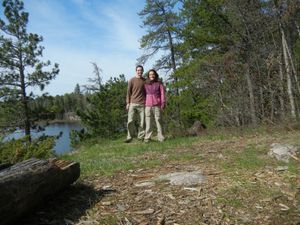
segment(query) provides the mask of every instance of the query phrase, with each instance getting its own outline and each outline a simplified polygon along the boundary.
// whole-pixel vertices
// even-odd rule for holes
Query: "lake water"
[[[56,136],[60,134],[62,131],[62,134],[59,139],[57,139],[53,150],[54,150],[56,154],[62,154],[73,150],[70,144],[70,137],[69,135],[71,130],[78,130],[83,129],[81,125],[77,123],[54,123],[47,126],[46,126],[44,131],[38,132],[32,131],[32,138],[35,138],[43,135]],[[17,139],[24,136],[24,131],[23,131],[18,130],[13,133],[9,135],[5,138],[5,140],[9,140],[13,138]]]

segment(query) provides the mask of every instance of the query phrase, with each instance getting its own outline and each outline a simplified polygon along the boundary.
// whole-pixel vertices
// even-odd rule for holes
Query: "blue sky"
[[[81,85],[87,84],[87,79],[93,76],[93,68],[91,62],[95,62],[103,71],[103,80],[106,81],[111,77],[115,77],[124,74],[127,79],[135,75],[135,70],[136,60],[143,52],[140,48],[139,41],[145,32],[145,29],[141,28],[142,20],[137,14],[144,8],[145,0],[37,0],[24,0],[25,11],[29,12],[29,18],[28,31],[42,35],[45,40],[40,44],[45,47],[43,60],[49,60],[60,65],[60,74],[44,90],[51,95],[69,93],[73,91],[77,82]],[[144,64],[146,70],[150,69],[152,63]],[[33,91],[39,93],[38,88]]]

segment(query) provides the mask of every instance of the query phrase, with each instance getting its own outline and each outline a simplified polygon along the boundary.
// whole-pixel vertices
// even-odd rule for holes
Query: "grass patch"
[[[296,160],[291,159],[288,164],[288,170],[291,174],[298,175],[300,170],[300,165],[299,161],[294,161]]]
[[[102,140],[98,143],[84,145],[77,151],[66,155],[60,156],[64,159],[80,162],[81,166],[81,176],[83,177],[95,174],[111,175],[120,170],[126,170],[138,168],[152,167],[163,163],[154,155],[157,154],[167,153],[171,155],[167,160],[175,160],[181,158],[192,158],[192,156],[187,154],[186,155],[173,157],[171,149],[187,147],[191,146],[199,138],[193,137],[184,137],[182,138],[171,139],[161,143],[155,142],[146,143],[134,141],[128,144],[123,143],[123,139],[113,140]],[[144,157],[145,155],[149,155],[149,157]]]
[[[223,197],[218,197],[217,200],[218,203],[221,204],[227,205],[235,208],[239,208],[243,207],[243,204],[241,199],[232,198],[228,198],[228,196],[221,196]]]
[[[270,160],[266,159],[266,149],[261,147],[256,147],[252,145],[248,145],[244,150],[238,152],[229,150],[225,151],[225,154],[228,160],[222,163],[221,164],[224,170],[228,172],[232,171],[247,170],[255,170],[263,167],[267,165]]]
[[[261,200],[266,199],[272,199],[281,194],[280,190],[276,188],[272,188],[268,187],[263,184],[250,182],[247,178],[243,177],[237,182],[233,182],[230,187],[221,189],[218,194],[217,201],[220,204],[228,205],[237,209],[253,207],[255,204],[259,204]]]
[[[108,225],[117,224],[118,222],[118,220],[116,216],[112,215],[107,215],[103,216],[99,221],[98,220],[99,224]]]
[[[177,160],[184,161],[188,161],[196,159],[202,159],[202,157],[198,155],[196,155],[190,152],[183,152],[179,154],[172,154],[170,151],[170,154],[168,156],[168,160],[173,161],[179,161]]]

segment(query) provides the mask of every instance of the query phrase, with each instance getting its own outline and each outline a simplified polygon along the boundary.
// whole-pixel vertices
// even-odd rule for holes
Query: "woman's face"
[[[156,76],[155,73],[153,71],[150,71],[149,74],[149,78],[152,82],[153,79],[154,81]]]

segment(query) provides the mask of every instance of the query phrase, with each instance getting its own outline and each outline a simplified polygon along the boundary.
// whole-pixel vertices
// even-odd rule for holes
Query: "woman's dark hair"
[[[159,82],[159,76],[155,69],[150,69],[147,74],[147,76],[146,83],[157,82]],[[149,76],[150,72],[153,72],[155,74],[155,78],[152,82],[149,77]]]

